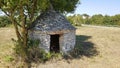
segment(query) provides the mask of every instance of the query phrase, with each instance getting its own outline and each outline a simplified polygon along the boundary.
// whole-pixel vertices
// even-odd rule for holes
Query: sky
[[[108,15],[112,16],[118,14],[120,14],[120,0],[80,0],[81,4],[78,5],[75,11],[75,14],[84,14],[85,13],[91,16],[97,14]]]
[[[0,16],[3,15],[4,15],[3,11],[2,13],[0,9]]]
[[[75,14],[84,14],[85,13],[91,16],[96,14],[109,15],[111,16],[116,14],[120,14],[120,0],[80,0],[81,4],[78,5],[75,11]],[[0,15],[4,14],[0,12]]]

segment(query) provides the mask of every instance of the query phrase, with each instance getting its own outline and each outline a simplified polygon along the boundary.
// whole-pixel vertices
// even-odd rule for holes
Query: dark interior
[[[51,35],[50,42],[50,52],[55,52],[56,53],[60,52],[59,41],[59,37],[61,37],[57,34],[55,35]]]

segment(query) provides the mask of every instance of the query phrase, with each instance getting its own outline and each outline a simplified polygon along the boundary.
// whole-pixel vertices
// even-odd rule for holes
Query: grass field
[[[0,28],[0,68],[6,68],[10,66],[11,66],[11,62],[9,62],[12,56],[13,52],[13,41],[12,43],[11,38],[15,38],[15,33],[13,29],[11,28]]]
[[[73,68],[120,68],[120,28],[109,28],[93,27],[76,27],[78,28],[76,32],[76,46],[80,46],[81,52],[80,50],[79,58],[67,59],[69,60],[63,59],[55,61],[49,61],[45,63],[41,63],[36,67],[41,68]],[[15,68],[11,63],[10,58],[12,57],[13,49],[12,51],[13,45],[11,38],[15,38],[15,34],[13,28],[0,28],[0,68]]]

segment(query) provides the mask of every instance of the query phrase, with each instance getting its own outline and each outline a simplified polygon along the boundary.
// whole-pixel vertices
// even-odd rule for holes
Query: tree
[[[111,17],[112,19],[112,23],[110,24],[115,25],[120,25],[120,14],[117,14]]]
[[[51,6],[51,4],[54,9],[55,10],[62,13],[69,12],[73,12],[79,0],[73,0],[75,1],[71,0],[0,0],[0,9],[9,17],[13,24],[15,28],[16,33],[18,41],[20,42],[18,43],[24,44],[22,45],[26,47],[27,46],[27,42],[28,38],[27,40],[28,33],[28,29],[32,23],[40,13],[47,11],[47,9],[51,8],[48,6]]]
[[[83,23],[83,19],[81,15],[80,14],[76,14],[72,16],[68,16],[67,18],[70,22],[71,24],[77,26],[81,26],[81,23]]]
[[[84,24],[89,24],[89,17],[91,17],[87,14],[82,14],[82,15],[84,19]]]
[[[83,14],[81,15],[85,18],[89,18],[89,15],[87,14]]]
[[[103,19],[103,23],[101,24],[106,25],[112,25],[113,21],[112,23],[112,19],[111,16],[105,15]]]
[[[73,18],[73,16],[67,16],[67,20],[73,25],[74,25]]]
[[[5,27],[11,25],[11,21],[7,18],[9,17],[4,16],[0,16],[0,27]]]
[[[0,0],[0,10],[2,10],[8,17],[11,21],[14,26],[17,38],[17,41],[20,47],[21,45],[25,51],[29,45],[28,44],[28,31],[29,27],[33,24],[32,23],[39,15],[40,14],[43,12],[45,12],[51,8],[52,8],[56,11],[61,12],[59,13],[64,13],[73,12],[76,7],[76,4],[78,4],[79,0]]]
[[[90,20],[91,22],[91,24],[96,25],[101,25],[103,22],[103,15],[99,14],[97,15],[93,15]]]

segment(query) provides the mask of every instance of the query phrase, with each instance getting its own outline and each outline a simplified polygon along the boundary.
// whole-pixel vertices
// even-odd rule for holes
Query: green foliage
[[[55,57],[59,57],[62,55],[59,53],[49,53],[51,52],[46,53],[42,48],[39,48],[40,41],[38,40],[30,40],[30,38],[28,42],[28,46],[29,47],[25,48],[19,45],[21,44],[17,43],[19,42],[14,40],[15,46],[14,50],[15,50],[16,57],[19,58],[21,57],[23,61],[30,62],[28,63],[35,62],[44,62],[51,59],[51,58]]]
[[[33,21],[36,20],[36,19],[41,13],[46,11],[50,8],[53,7],[53,9],[62,13],[64,13],[73,12],[77,5],[79,1],[80,0],[23,0],[25,1],[21,0],[0,0],[0,10],[4,12],[9,18],[10,20],[13,24],[14,25],[17,37],[20,42],[24,42],[23,45],[26,46],[27,44],[26,45],[27,41],[28,30],[30,27],[31,26],[32,26]]]
[[[95,24],[100,25],[103,21],[103,17],[100,13],[99,15],[93,15],[90,19],[90,23],[94,25]]]
[[[39,40],[30,40],[28,41],[27,54],[27,58],[29,62],[33,62],[32,61],[36,62],[40,61],[44,61],[48,59],[47,54],[43,49],[39,48],[39,46],[37,46],[41,43],[40,42]]]
[[[103,16],[100,14],[96,15],[93,15],[89,20],[90,24],[94,25],[98,25],[111,26],[120,26],[120,15],[118,14],[114,16],[109,16],[107,15]]]
[[[9,55],[8,55],[4,57],[4,60],[7,62],[12,62],[14,59],[15,58]]]
[[[9,17],[4,16],[0,16],[0,27],[5,27],[11,25],[11,21],[7,18]]]
[[[27,62],[36,61],[36,58],[37,60],[39,56],[37,55],[42,55],[37,53],[39,53],[41,49],[38,49],[38,44],[39,44],[38,40],[29,40],[28,45],[27,47],[21,45],[23,44],[21,43],[17,40],[12,39],[14,40],[12,41],[16,44],[14,44],[15,46],[14,50],[17,58],[22,58],[22,60]],[[43,53],[42,50],[41,52]]]
[[[104,15],[106,16],[104,16],[100,14],[97,14],[90,17],[89,15],[85,14],[81,15],[77,14],[78,15],[68,16],[67,18],[71,23],[72,24],[76,26],[80,26],[80,24],[84,24],[97,25],[110,26],[115,26],[119,27],[120,25],[120,14],[117,14],[113,16]]]
[[[15,54],[16,58],[24,57],[23,58],[22,60],[25,60],[26,58],[26,51],[25,47],[21,46],[23,44],[21,43],[17,40],[12,39],[13,42],[15,46],[13,49],[16,55]]]
[[[73,12],[75,9],[79,1],[80,0],[50,0],[51,4],[52,2],[53,7],[55,10],[63,13],[66,12]]]
[[[70,22],[72,25],[77,26],[81,26],[81,22],[82,24],[84,20],[83,19],[81,15],[77,14],[78,15],[68,16],[67,18]]]
[[[29,40],[28,46],[27,49],[27,58],[28,60],[27,61],[31,62],[35,61],[33,62],[44,62],[48,60],[49,60],[54,57],[58,57],[58,54],[56,53],[49,53],[51,52],[46,53],[42,48],[39,48],[40,41],[38,40]],[[60,54],[59,53],[59,55],[60,55]]]
[[[81,23],[84,24],[89,24],[89,15],[87,14],[82,14],[82,18],[85,20]]]
[[[14,40],[15,44],[15,48],[14,49],[17,56],[17,57],[21,57],[24,60],[29,62],[33,61],[37,61],[38,58],[43,58],[41,59],[45,60],[50,57],[52,56],[50,54],[46,54],[43,50],[38,47],[38,41],[34,40],[29,40],[28,37],[28,30],[32,24],[41,13],[44,12],[53,7],[53,9],[59,12],[64,13],[73,12],[77,5],[79,1],[80,0],[0,0],[0,10],[4,12],[7,15],[14,26],[17,37],[17,40]]]

